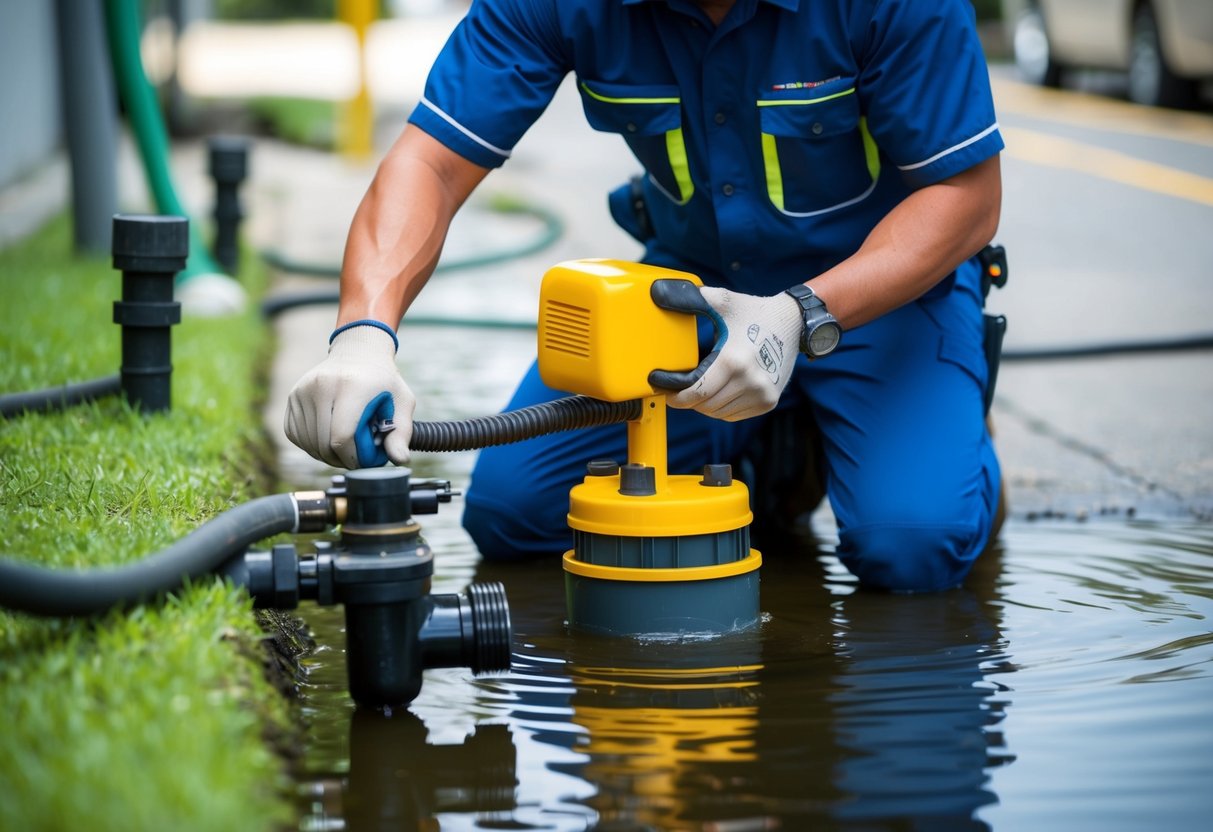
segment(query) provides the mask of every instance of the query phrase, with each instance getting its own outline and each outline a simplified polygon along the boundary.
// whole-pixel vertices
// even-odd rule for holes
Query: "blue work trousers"
[[[983,396],[988,374],[983,346],[982,296],[977,263],[971,261],[922,298],[844,334],[842,345],[832,355],[812,363],[802,356],[777,408],[809,408],[822,436],[828,496],[839,527],[838,558],[865,585],[898,591],[935,591],[959,585],[988,541],[999,497],[1000,471],[984,416]],[[564,432],[482,451],[471,477],[463,522],[485,559],[499,560],[563,552],[572,547],[572,532],[567,528],[568,491],[583,478],[587,461],[601,457],[627,461],[625,426],[612,426]],[[669,472],[697,474],[705,463],[731,462],[748,449],[768,415],[731,424],[690,411],[670,409],[668,418]],[[545,386],[533,364],[507,407],[511,410],[564,395]]]

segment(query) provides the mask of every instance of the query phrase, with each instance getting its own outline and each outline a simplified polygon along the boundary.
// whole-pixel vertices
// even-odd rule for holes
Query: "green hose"
[[[119,94],[127,112],[132,132],[136,140],[150,190],[158,212],[162,214],[188,216],[177,196],[168,163],[169,145],[167,132],[155,91],[147,78],[141,61],[140,42],[141,33],[140,0],[105,0],[105,15],[110,55]],[[190,250],[186,267],[176,276],[178,286],[196,275],[210,273],[223,274],[224,270],[214,261],[196,223],[190,222]]]
[[[532,217],[540,220],[543,226],[541,231],[532,238],[515,246],[457,259],[439,261],[434,273],[472,269],[523,258],[545,250],[560,238],[564,230],[563,222],[554,212],[540,205],[529,203],[517,198],[505,195],[495,195],[488,200],[487,209],[497,214]],[[260,255],[267,265],[288,273],[307,276],[340,278],[341,264],[336,264],[294,260],[275,250],[263,250]]]

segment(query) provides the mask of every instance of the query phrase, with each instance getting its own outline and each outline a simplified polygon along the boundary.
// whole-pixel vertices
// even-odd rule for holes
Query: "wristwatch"
[[[785,291],[801,306],[804,327],[801,334],[799,348],[810,360],[822,357],[832,352],[840,342],[842,330],[836,319],[829,312],[823,302],[808,285],[798,284]]]

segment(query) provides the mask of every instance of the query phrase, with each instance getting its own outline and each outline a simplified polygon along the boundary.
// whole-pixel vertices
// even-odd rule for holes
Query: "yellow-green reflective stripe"
[[[767,133],[761,133],[763,157],[767,188],[770,200],[781,212],[784,208],[784,199],[781,170],[778,155],[775,136]]]
[[[679,189],[679,204],[686,204],[693,194],[694,188],[690,173],[685,143],[682,128],[669,131],[665,134],[667,152],[672,171]]]
[[[650,98],[616,98],[604,96],[591,90],[585,82],[582,82],[580,86],[587,94],[596,100],[613,104],[680,104],[680,98],[676,97]]]
[[[855,93],[855,88],[849,88],[847,90],[819,98],[805,99],[766,99],[757,101],[757,106],[762,107],[797,105],[810,105],[817,104],[849,95]]]
[[[873,182],[878,179],[880,173],[881,167],[878,148],[868,128],[866,116],[860,118],[860,130],[863,142],[868,171]]]

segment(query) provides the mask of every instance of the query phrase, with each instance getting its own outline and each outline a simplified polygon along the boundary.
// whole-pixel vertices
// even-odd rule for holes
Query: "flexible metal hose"
[[[293,494],[281,494],[255,499],[224,512],[166,548],[142,560],[119,567],[69,571],[39,567],[29,563],[0,559],[0,606],[41,616],[84,616],[102,613],[114,607],[130,604],[182,587],[186,580],[211,574],[228,559],[241,553],[252,543],[277,534],[294,531],[297,521],[297,505]]]
[[[512,443],[556,432],[605,425],[639,418],[642,406],[639,399],[622,402],[607,402],[583,396],[573,396],[489,416],[455,421],[414,422],[410,449],[414,451],[441,452],[462,451]]]

